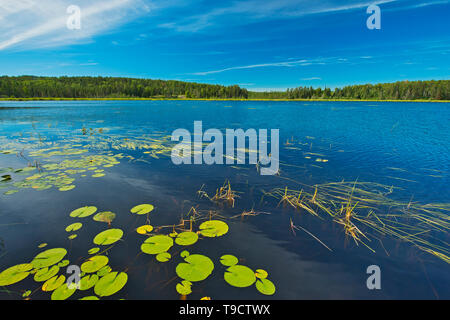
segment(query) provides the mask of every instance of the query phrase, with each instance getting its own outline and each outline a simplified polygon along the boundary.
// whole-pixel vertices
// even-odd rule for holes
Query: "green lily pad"
[[[151,254],[160,254],[160,253],[168,251],[173,245],[173,239],[165,235],[158,235],[150,237],[141,245],[141,249],[144,253]]]
[[[262,269],[257,269],[255,273],[255,276],[260,279],[266,279],[268,275],[267,271],[266,271]]]
[[[53,248],[55,249],[50,249],[43,252],[42,252],[35,257],[31,263],[32,264],[34,268],[39,269],[51,266],[58,263],[59,262],[64,258],[67,253],[67,250],[63,248]]]
[[[189,281],[184,280],[176,285],[176,291],[181,295],[186,296],[192,293],[191,287],[192,285],[193,284]]]
[[[81,278],[79,285],[79,290],[83,290],[81,291],[87,290],[95,286],[95,285],[99,280],[99,276],[95,274],[91,274],[93,275],[88,275]]]
[[[98,178],[103,177],[106,175],[103,173],[97,173],[91,176],[94,178]]]
[[[66,279],[64,275],[59,275],[61,276],[55,276],[45,282],[42,286],[42,290],[48,292],[55,290],[64,284]]]
[[[85,272],[86,273],[92,273],[96,272],[108,264],[109,260],[109,258],[105,256],[99,255],[98,256],[94,256],[88,259],[88,261],[84,262],[81,266],[81,271]]]
[[[65,231],[68,232],[76,231],[82,228],[82,223],[74,223],[66,227]]]
[[[149,213],[154,210],[154,206],[150,204],[143,204],[135,206],[131,209],[131,213],[134,213],[138,215],[143,215]]]
[[[122,238],[124,232],[120,229],[109,229],[107,230],[102,232],[97,235],[93,240],[94,244],[101,245],[109,245],[114,243],[118,241]]]
[[[104,211],[106,212],[101,212],[97,214],[93,217],[93,220],[100,222],[104,222],[109,224],[115,219],[116,215],[115,213],[108,211]]]
[[[89,296],[81,298],[78,300],[100,300],[98,297],[94,296]]]
[[[94,291],[97,295],[101,297],[110,296],[121,290],[126,284],[128,279],[128,275],[123,272],[117,273],[119,272],[111,272],[106,275],[99,280],[94,287]]]
[[[73,234],[69,236],[68,235],[68,239],[72,240],[76,238],[77,238],[77,234]]]
[[[228,268],[224,275],[224,278],[226,282],[235,287],[243,288],[244,287],[248,287],[255,283],[256,279],[255,273],[249,268],[245,266],[239,265],[235,265]]]
[[[70,213],[70,217],[75,217],[82,218],[87,217],[93,214],[97,211],[97,208],[93,206],[86,206],[75,210]]]
[[[28,290],[22,294],[22,297],[25,298],[29,297],[31,295],[32,291],[30,290]]]
[[[256,287],[258,291],[265,295],[272,295],[274,294],[276,290],[275,286],[270,280],[266,279],[258,279],[256,283]]]
[[[220,258],[220,260],[221,264],[225,266],[230,267],[234,265],[238,264],[239,261],[238,258],[232,255],[225,255]]]
[[[167,252],[162,252],[164,253],[161,253],[156,256],[156,260],[160,262],[166,262],[170,260],[171,258],[171,254]]]
[[[34,276],[34,280],[37,282],[44,282],[56,275],[59,271],[61,269],[57,266],[55,265],[49,268],[47,266],[46,268],[40,269],[36,272]]]
[[[103,277],[104,276],[112,271],[112,268],[109,266],[107,265],[103,267],[99,270],[98,270],[97,274],[99,277]]]
[[[75,288],[77,287],[70,287],[67,285],[62,285],[53,291],[53,292],[51,296],[51,300],[65,300],[67,299],[74,294],[77,289]]]
[[[200,232],[203,236],[208,237],[219,237],[227,233],[229,229],[228,225],[224,222],[219,220],[210,220],[212,221],[207,221],[203,223],[199,226]]]
[[[61,268],[61,267],[65,267],[69,265],[70,261],[66,259],[66,260],[61,261],[57,266]]]
[[[30,273],[29,271],[33,268],[32,264],[26,263],[28,264],[20,264],[9,268],[0,273],[0,286],[5,286],[13,284],[21,281],[27,277]]]
[[[153,230],[153,226],[149,225],[145,225],[138,227],[136,230],[137,233],[145,235],[145,234],[149,233]]]
[[[91,249],[87,252],[90,254],[94,254],[98,252],[99,252],[100,248],[96,247]]]
[[[77,186],[73,185],[68,185],[66,186],[60,187],[59,190],[60,191],[62,192],[69,191],[75,188]]]
[[[179,234],[178,234],[175,240],[175,243],[179,245],[186,246],[192,245],[196,243],[198,240],[198,234],[194,232],[183,232]]]
[[[181,278],[189,281],[194,282],[201,281],[207,278],[212,272],[214,268],[214,265],[210,258],[206,257],[207,256],[197,254],[193,254],[186,257],[185,259],[185,263],[181,263],[177,265],[176,270],[177,275]]]
[[[20,191],[18,190],[10,190],[3,193],[5,195],[11,195],[16,193]]]
[[[43,243],[39,245],[38,248],[43,248],[47,246],[49,244],[45,243]]]

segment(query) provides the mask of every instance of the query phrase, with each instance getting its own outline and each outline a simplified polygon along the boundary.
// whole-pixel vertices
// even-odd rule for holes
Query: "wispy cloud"
[[[308,78],[304,78],[299,80],[306,81],[311,81],[318,80],[322,80],[322,78],[318,77],[312,77]]]
[[[81,9],[81,30],[68,30],[67,25],[68,16],[67,9],[70,5],[74,4],[74,0],[0,0],[0,50],[18,46],[37,48],[58,45],[65,45],[89,40],[94,36],[111,30],[125,22],[135,18],[143,12],[150,10],[150,7],[140,0],[80,0],[75,2]]]
[[[305,59],[299,60],[291,60],[279,62],[273,62],[267,63],[238,66],[229,67],[221,69],[207,71],[201,72],[191,73],[192,75],[205,76],[205,75],[221,73],[229,71],[237,70],[254,69],[258,68],[281,67],[304,67],[314,65],[325,65],[325,64],[333,61],[337,61],[336,58],[316,58],[318,59],[306,60]]]
[[[178,20],[159,24],[159,27],[171,29],[181,32],[197,32],[208,27],[225,24],[239,24],[268,19],[283,19],[304,16],[313,14],[332,13],[357,9],[367,7],[372,4],[381,4],[395,2],[399,0],[362,1],[360,0],[347,0],[345,5],[342,5],[340,1],[332,0],[313,1],[307,0],[243,0],[231,2],[228,6],[216,7],[204,13],[187,16]]]

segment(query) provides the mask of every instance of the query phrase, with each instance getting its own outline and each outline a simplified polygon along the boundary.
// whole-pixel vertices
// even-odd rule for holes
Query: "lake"
[[[0,271],[19,264],[31,264],[17,274],[0,276],[0,282],[15,282],[0,288],[0,299],[23,299],[22,294],[32,299],[50,299],[53,292],[40,290],[47,280],[66,273],[67,264],[81,266],[92,256],[105,256],[107,261],[91,260],[95,272],[102,270],[92,285],[115,272],[123,272],[127,277],[126,285],[115,283],[118,291],[111,295],[98,286],[67,294],[71,300],[96,295],[106,299],[180,299],[184,288],[189,301],[209,297],[215,300],[224,299],[450,299],[449,257],[450,169],[450,103],[197,101],[93,101],[47,102],[0,102]],[[280,171],[276,176],[262,176],[255,165],[176,165],[171,162],[172,132],[180,127],[193,132],[194,121],[202,121],[204,129],[280,129]],[[374,265],[380,268],[381,290],[369,290],[367,268]],[[96,206],[96,212],[86,217],[74,217],[73,211],[86,206]],[[46,256],[39,260],[35,256],[52,248],[64,248],[63,257]],[[93,242],[102,231],[121,229],[107,238],[112,244]],[[70,231],[64,230],[73,223],[82,223],[81,229]],[[98,212],[114,212],[114,219],[109,215],[97,216]],[[140,204],[152,204],[153,210],[146,206],[130,210]],[[20,281],[10,280],[21,275],[26,278]],[[137,228],[151,224],[147,231]],[[86,274],[93,274],[85,263]]]

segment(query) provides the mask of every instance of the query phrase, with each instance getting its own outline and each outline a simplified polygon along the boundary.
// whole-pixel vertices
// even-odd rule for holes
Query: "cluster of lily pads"
[[[64,300],[70,298],[77,290],[82,291],[86,291],[93,288],[95,295],[89,295],[79,300],[97,300],[102,297],[108,297],[120,291],[125,285],[128,279],[128,275],[124,272],[113,271],[109,264],[109,259],[106,255],[100,254],[96,254],[100,251],[100,246],[107,246],[115,243],[122,238],[123,232],[121,229],[108,229],[94,236],[93,243],[99,247],[95,247],[89,250],[88,254],[93,256],[87,259],[81,264],[80,269],[81,270],[79,283],[74,283],[68,284],[65,274],[57,274],[71,263],[65,258],[67,254],[67,250],[63,248],[54,248],[46,250],[40,253],[30,262],[17,265],[9,268],[0,273],[0,286],[8,286],[20,282],[30,275],[34,275],[34,281],[43,284],[39,287],[44,292],[51,292],[51,300]],[[110,224],[115,217],[115,214],[111,212],[100,212],[96,214],[98,208],[91,206],[86,206],[72,211],[69,217],[76,218],[85,218],[93,215],[93,220],[103,222]],[[80,230],[84,225],[80,222],[76,222],[66,227],[65,230],[70,233]],[[28,290],[24,292],[22,296],[27,299],[38,289],[34,291]],[[77,236],[74,232],[68,238],[73,241]],[[47,243],[42,243],[37,247],[42,248],[47,247]]]
[[[62,269],[71,263],[66,258],[67,250],[63,248],[52,248],[39,253],[31,262],[19,264],[9,268],[0,273],[0,286],[9,286],[17,283],[32,275],[35,282],[42,283],[40,289],[44,292],[51,292],[51,300],[64,300],[69,298],[77,291],[87,291],[93,288],[95,295],[88,295],[79,300],[97,300],[101,298],[110,296],[120,291],[126,284],[128,280],[127,272],[113,271],[109,264],[109,258],[103,254],[112,248],[109,247],[100,252],[102,246],[110,246],[122,239],[123,231],[117,228],[109,228],[94,236],[93,243],[98,246],[88,250],[90,257],[84,260],[80,267],[80,280],[78,284],[69,284],[64,274],[59,274]],[[193,245],[201,238],[215,238],[220,237],[228,233],[229,227],[226,222],[219,220],[211,220],[205,221],[200,224],[197,232],[192,231],[192,218],[190,230],[177,233],[174,229],[169,235],[153,233],[155,229],[151,224],[142,225],[136,229],[137,234],[149,236],[141,245],[141,252],[155,256],[157,261],[163,263],[169,261],[172,257],[169,251],[175,244],[184,247]],[[270,295],[275,294],[275,286],[267,277],[267,272],[261,269],[254,271],[247,267],[238,264],[238,259],[231,255],[224,255],[219,262],[228,268],[224,274],[224,280],[232,286],[240,288],[248,287],[256,283],[257,290],[263,294]],[[181,280],[175,287],[176,291],[182,296],[186,296],[192,293],[192,283],[203,281],[211,275],[214,269],[214,263],[209,257],[198,254],[191,254],[185,249],[180,255],[183,261],[176,266],[176,273]],[[70,217],[80,219],[91,217],[95,221],[111,224],[116,217],[115,213],[109,211],[97,212],[96,206],[85,206],[74,210],[70,213]],[[130,212],[137,215],[146,215],[149,224],[148,214],[154,210],[154,206],[150,204],[141,204],[132,208]],[[83,227],[83,222],[74,222],[66,227],[65,231],[69,233],[68,239],[73,240],[77,237],[76,232]],[[33,291],[28,290],[23,293],[23,298],[28,299],[40,288]],[[41,243],[38,248],[45,248],[48,243]]]
[[[7,168],[2,168],[0,173],[8,173],[1,176],[0,183],[5,187],[13,187],[4,193],[4,195],[10,195],[16,193],[21,189],[31,188],[37,190],[46,190],[54,187],[63,192],[73,190],[76,186],[73,184],[77,177],[86,177],[99,178],[105,176],[105,168],[110,168],[120,163],[119,159],[125,158],[123,154],[113,154],[109,153],[105,155],[100,154],[96,155],[84,155],[88,150],[84,148],[76,149],[82,145],[74,145],[73,148],[61,147],[54,147],[32,151],[27,155],[31,157],[37,157],[41,160],[48,161],[48,158],[55,156],[71,156],[78,155],[78,158],[65,159],[61,161],[56,161],[40,165],[37,160],[31,165],[27,167],[19,169]],[[17,179],[21,176],[27,176],[23,179]]]

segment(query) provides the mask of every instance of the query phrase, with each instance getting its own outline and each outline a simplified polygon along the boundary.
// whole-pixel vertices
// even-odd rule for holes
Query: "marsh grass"
[[[436,203],[422,204],[410,201],[406,202],[398,201],[388,197],[397,189],[391,186],[368,182],[352,182],[342,181],[311,186],[303,184],[301,190],[294,190],[287,188],[276,188],[268,192],[264,192],[263,197],[272,197],[279,200],[278,206],[282,205],[294,209],[299,212],[305,212],[322,219],[328,219],[341,226],[347,238],[352,239],[356,245],[363,245],[373,252],[376,252],[370,245],[371,240],[387,236],[411,244],[418,249],[433,255],[450,264],[450,255],[449,244],[445,241],[450,225],[450,203]],[[291,224],[291,229],[295,229]]]

